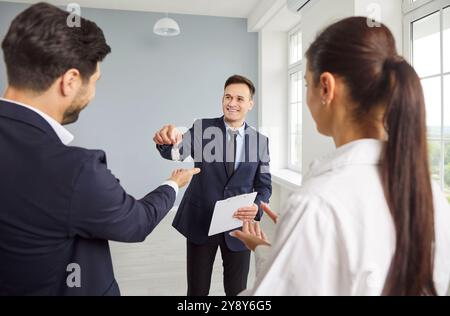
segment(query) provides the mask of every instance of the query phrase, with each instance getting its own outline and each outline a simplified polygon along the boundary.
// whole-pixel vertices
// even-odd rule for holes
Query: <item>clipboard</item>
[[[243,221],[233,218],[234,213],[240,208],[248,207],[254,204],[258,192],[252,192],[254,193],[245,194],[229,198],[225,200],[217,201],[215,205],[214,211],[209,230],[208,237],[239,228],[243,226]]]

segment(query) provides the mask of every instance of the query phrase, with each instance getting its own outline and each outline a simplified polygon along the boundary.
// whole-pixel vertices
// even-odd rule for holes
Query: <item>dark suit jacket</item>
[[[161,186],[140,200],[136,200],[125,192],[117,180],[107,168],[105,152],[65,146],[48,123],[37,113],[18,105],[0,100],[0,295],[120,295],[119,289],[114,277],[108,240],[124,242],[142,242],[168,212],[175,202],[175,191],[169,186]],[[65,271],[72,262],[80,266],[81,288],[67,287],[66,278],[71,279],[73,270]]]
[[[195,122],[193,127],[183,136],[183,141],[180,150],[182,160],[189,156],[195,159],[195,167],[201,168],[201,173],[193,178],[183,198],[173,223],[174,227],[190,241],[200,245],[206,243],[213,212],[216,202],[237,195],[258,192],[255,203],[260,205],[261,201],[268,202],[272,192],[269,164],[270,160],[269,155],[268,138],[259,133],[247,125],[245,129],[245,159],[231,177],[227,174],[225,163],[226,130],[223,117],[219,118],[199,120]],[[239,240],[225,233],[225,240],[230,250],[238,252],[247,250],[244,244]],[[163,158],[171,160],[172,146],[156,146]],[[260,207],[256,220],[260,220],[263,212]]]

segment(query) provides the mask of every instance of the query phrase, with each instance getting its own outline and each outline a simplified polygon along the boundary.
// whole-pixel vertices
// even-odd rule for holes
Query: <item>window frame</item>
[[[411,0],[403,0],[403,13],[405,14],[409,12],[413,11],[431,2],[436,1],[434,0],[419,0],[415,1]]]
[[[293,164],[291,159],[292,153],[292,126],[291,113],[292,115],[291,102],[292,89],[291,82],[291,77],[293,74],[298,72],[300,74],[302,81],[304,81],[303,77],[304,73],[303,71],[304,55],[302,59],[291,64],[291,36],[297,33],[302,34],[302,43],[303,41],[302,26],[300,22],[287,33],[288,50],[287,75],[288,88],[287,90],[288,96],[287,107],[288,105],[287,114],[288,114],[287,121],[288,125],[287,134],[287,154],[287,165],[289,170],[299,173],[302,173],[302,158],[303,147],[301,150],[299,159],[300,163],[300,167]],[[305,97],[304,90],[304,85],[302,85],[302,98],[301,102],[302,106],[297,111],[303,111],[303,106]],[[303,142],[303,131],[301,131],[300,136],[302,144]],[[303,42],[302,45],[302,52],[300,52],[303,56]],[[301,124],[303,130],[303,123],[303,121]]]
[[[440,71],[438,75],[427,76],[419,79],[440,78],[441,88],[441,130],[439,139],[429,138],[427,134],[427,141],[439,141],[441,147],[440,168],[440,187],[445,191],[445,147],[447,140],[444,135],[445,121],[444,116],[450,109],[445,110],[444,87],[444,80],[447,75],[450,75],[450,72],[444,72],[444,47],[443,43],[444,37],[444,28],[443,11],[449,7],[450,7],[450,0],[418,0],[413,3],[412,0],[403,0],[403,10],[404,14],[403,23],[403,50],[405,58],[413,65],[413,30],[412,26],[414,22],[436,13],[436,12],[440,12],[440,66]]]

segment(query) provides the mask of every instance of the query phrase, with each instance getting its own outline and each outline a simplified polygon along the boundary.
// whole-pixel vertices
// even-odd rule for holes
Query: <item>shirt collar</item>
[[[61,141],[64,145],[67,145],[73,141],[74,137],[71,133],[58,122],[48,115],[41,111],[29,105],[24,104],[13,100],[11,100],[4,98],[0,98],[0,100],[11,103],[13,103],[26,108],[33,111],[38,114],[44,119],[48,122],[48,123],[53,129]]]
[[[349,165],[378,165],[380,162],[381,153],[383,148],[384,142],[376,139],[362,139],[347,144],[337,149],[333,152],[320,159],[318,159],[312,162],[309,169],[304,178],[306,180],[310,178],[316,177],[327,172]]]
[[[231,131],[235,131],[239,134],[237,135],[241,137],[244,135],[246,126],[245,121],[244,123],[241,127],[237,129],[235,128],[233,128],[226,123],[224,119],[224,122],[227,133],[230,129]]]

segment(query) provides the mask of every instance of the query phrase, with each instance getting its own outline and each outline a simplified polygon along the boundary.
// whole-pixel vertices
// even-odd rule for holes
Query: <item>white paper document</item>
[[[243,226],[243,221],[233,218],[234,213],[240,208],[252,206],[254,203],[258,192],[253,192],[255,193],[246,194],[233,197],[226,199],[228,200],[217,201],[215,207],[213,215],[211,222],[208,236],[211,236],[239,228]]]

